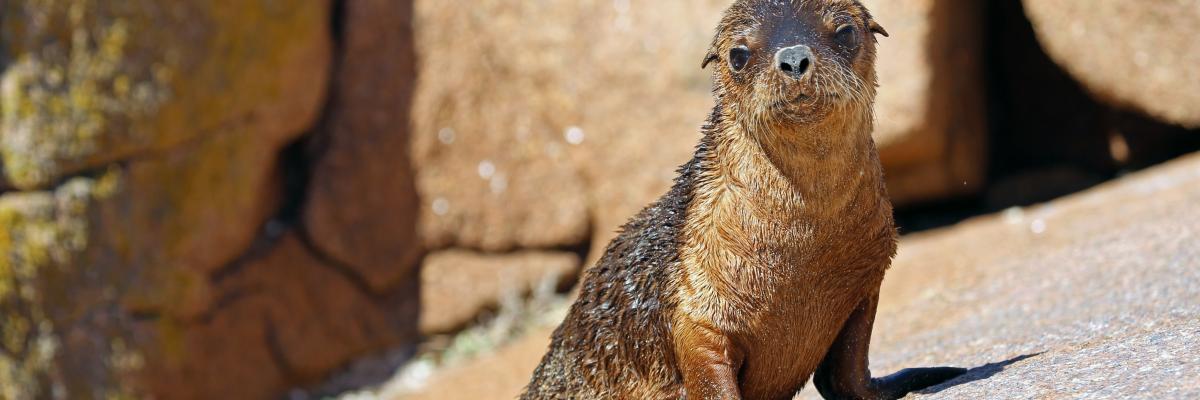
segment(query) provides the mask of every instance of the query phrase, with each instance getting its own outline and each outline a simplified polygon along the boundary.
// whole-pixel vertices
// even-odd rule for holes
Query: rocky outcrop
[[[411,45],[404,2],[355,3],[336,10],[328,1],[105,2],[83,1],[3,2],[0,6],[0,155],[9,191],[0,194],[0,398],[269,398],[317,380],[356,357],[387,347],[416,341],[419,294],[413,270],[420,251],[415,239],[415,192],[407,157],[407,102],[413,80]],[[365,81],[375,68],[395,73],[384,80]],[[397,34],[372,39],[381,26]],[[305,152],[301,140],[324,150]]]
[[[143,351],[162,344],[152,338],[136,336],[131,324],[141,316],[189,320],[213,308],[214,292],[209,276],[244,252],[273,211],[279,193],[271,184],[273,158],[262,159],[262,154],[274,151],[270,144],[242,129],[230,129],[187,147],[105,168],[92,177],[75,177],[51,191],[5,193],[4,228],[11,236],[0,244],[4,266],[0,271],[5,280],[13,280],[15,288],[0,295],[6,297],[4,315],[21,321],[5,324],[12,352],[0,356],[0,364],[28,362],[32,350],[48,351],[46,364],[24,366],[19,385],[60,386],[67,394],[127,387],[108,369],[119,351],[139,360]],[[36,391],[12,398],[37,397]]]
[[[1194,79],[1196,67],[1200,62],[1200,43],[1192,39],[1200,35],[1200,7],[1193,1],[1151,0],[1133,2],[1114,0],[1025,1],[1023,3],[1040,42],[1053,59],[1099,98],[1111,104],[1140,111],[1162,120],[1192,128],[1200,128],[1200,80]]]
[[[325,88],[321,82],[329,67],[328,1],[308,0],[295,4],[223,0],[214,2],[185,1],[168,4],[147,0],[114,4],[97,0],[65,1],[5,2],[0,14],[6,64],[0,87],[0,148],[6,178],[19,189],[44,188],[61,178],[109,163],[160,151],[240,125],[250,125],[255,135],[282,141],[308,127]]]

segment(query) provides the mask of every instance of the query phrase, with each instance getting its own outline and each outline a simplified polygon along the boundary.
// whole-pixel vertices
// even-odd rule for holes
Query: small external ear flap
[[[717,53],[709,51],[711,52],[707,53],[702,63],[701,68],[701,69],[705,69],[709,63],[718,59],[719,57],[715,54]]]
[[[869,23],[869,27],[870,31],[881,35],[885,37],[889,37],[888,32],[877,22],[872,19]]]

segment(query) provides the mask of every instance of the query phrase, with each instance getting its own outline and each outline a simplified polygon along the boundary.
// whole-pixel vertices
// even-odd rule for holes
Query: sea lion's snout
[[[780,73],[792,79],[801,79],[811,68],[814,58],[811,48],[805,45],[797,45],[783,48],[776,52],[774,59],[774,64]]]

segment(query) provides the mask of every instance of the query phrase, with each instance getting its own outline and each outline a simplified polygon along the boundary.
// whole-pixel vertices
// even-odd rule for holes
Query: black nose
[[[811,50],[808,46],[802,45],[791,46],[778,51],[775,56],[776,64],[780,71],[789,76],[797,79],[803,76],[811,66],[812,60],[812,55]]]

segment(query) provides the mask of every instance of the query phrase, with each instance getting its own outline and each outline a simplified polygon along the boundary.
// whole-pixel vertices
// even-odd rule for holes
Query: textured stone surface
[[[453,8],[436,1],[417,1],[417,40],[422,72],[414,109],[416,158],[422,204],[422,234],[432,247],[457,246],[489,251],[570,246],[586,243],[593,232],[605,242],[623,221],[665,190],[675,168],[687,159],[709,107],[708,76],[699,66],[724,1],[608,2],[509,2],[474,0]]]
[[[1117,0],[1027,1],[1022,2],[1041,43],[1054,60],[1098,97],[1112,104],[1135,109],[1166,121],[1194,128],[1200,127],[1200,80],[1195,79],[1196,65],[1200,64],[1200,42],[1194,40],[1200,33],[1200,2],[1193,0],[1149,0],[1133,2]]]
[[[885,281],[872,347],[872,370],[879,375],[914,365],[955,365],[973,368],[967,375],[914,397],[935,399],[1092,397],[1099,398],[1188,398],[1200,395],[1195,342],[1200,334],[1200,248],[1200,224],[1200,153],[1053,202],[975,219],[950,228],[903,237],[898,256]],[[521,389],[545,348],[549,331],[539,331],[495,353],[432,375],[425,389],[404,398],[474,399],[511,398]],[[811,387],[797,397],[818,398]]]
[[[375,43],[363,33],[384,25],[403,36],[404,10],[389,14],[375,8],[400,4],[358,3],[344,10],[363,28],[349,29],[327,118],[316,128],[331,68],[332,11],[327,1],[108,2],[47,0],[0,3],[0,151],[6,176],[20,190],[0,193],[0,398],[271,398],[294,386],[312,384],[357,356],[416,340],[420,281],[403,279],[416,260],[413,180],[405,159],[406,87],[413,81],[407,37]],[[279,154],[288,143],[315,128],[329,151],[281,164]],[[283,178],[302,178],[314,159],[310,203]],[[344,75],[382,75],[374,67],[398,74],[384,83]],[[289,209],[297,204],[309,206],[301,216]],[[363,13],[381,19],[362,23]],[[391,160],[365,167],[364,161]],[[364,228],[388,225],[386,232]]]
[[[12,234],[11,240],[0,242],[0,253],[8,267],[1,269],[19,278],[21,290],[0,293],[17,301],[15,308],[5,308],[0,314],[25,321],[16,325],[38,326],[47,343],[59,343],[46,349],[59,358],[36,368],[27,377],[47,384],[64,385],[70,394],[94,386],[99,391],[120,386],[100,376],[100,368],[111,363],[103,358],[119,351],[136,352],[143,343],[132,337],[127,324],[134,314],[164,314],[188,319],[212,306],[208,275],[243,252],[274,207],[275,187],[269,184],[274,157],[261,157],[274,151],[270,143],[235,127],[185,148],[107,168],[96,178],[75,178],[51,192],[26,192],[1,195],[10,202],[5,212],[18,217],[5,220],[2,228]],[[19,351],[0,356],[10,362],[29,361],[29,355]]]
[[[149,0],[110,2],[92,0],[6,1],[0,10],[1,59],[8,61],[0,81],[0,154],[7,179],[20,188],[43,188],[65,176],[110,162],[172,147],[194,138],[224,130],[231,124],[251,124],[254,134],[277,138],[300,133],[314,116],[324,89],[322,82],[329,66],[328,3],[323,0],[307,0],[289,4],[262,0],[183,1],[166,3]]]
[[[244,398],[274,398],[294,385],[310,384],[352,359],[386,347],[414,340],[416,333],[416,282],[412,281],[394,296],[376,296],[345,271],[324,263],[293,234],[287,234],[257,258],[242,261],[215,281],[218,304],[206,314],[191,320],[163,319],[138,323],[136,332],[157,341],[158,346],[146,350],[148,378],[142,382],[149,392],[182,399]]]
[[[354,269],[374,290],[382,292],[405,279],[416,279],[412,270],[421,251],[416,235],[417,199],[413,173],[409,157],[409,111],[415,78],[415,58],[412,40],[412,3],[408,1],[372,0],[343,2],[339,52],[332,88],[325,112],[325,118],[313,143],[318,161],[313,170],[303,217],[308,238],[325,254]]]
[[[310,383],[353,358],[374,350],[415,340],[417,305],[416,280],[386,295],[374,295],[354,274],[319,260],[291,234],[239,261],[223,260],[227,267],[210,274],[188,269],[184,252],[201,240],[218,241],[202,247],[212,251],[222,238],[186,235],[170,243],[172,224],[148,224],[143,221],[154,216],[137,211],[154,209],[135,204],[146,199],[131,195],[170,185],[139,180],[138,173],[114,169],[97,178],[75,178],[51,192],[14,193],[0,197],[0,222],[4,227],[0,242],[0,319],[0,346],[0,396],[13,399],[43,398],[48,386],[70,398],[147,394],[171,398],[267,398],[291,386]],[[204,214],[184,207],[172,222],[181,223]],[[223,209],[210,198],[204,210]],[[235,387],[227,384],[232,377],[247,380]]]
[[[569,278],[573,278],[580,265],[579,257],[573,253],[559,252],[539,252],[533,251],[502,255],[488,255],[459,250],[449,250],[430,254],[423,262],[421,268],[421,300],[422,306],[420,326],[423,333],[432,334],[451,332],[470,323],[484,310],[497,307],[504,297],[522,296],[546,281],[556,287]]]

